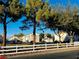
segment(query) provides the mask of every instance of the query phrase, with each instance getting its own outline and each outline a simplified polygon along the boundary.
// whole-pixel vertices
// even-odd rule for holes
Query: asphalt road
[[[26,55],[22,56],[21,56],[10,58],[7,59],[79,59],[79,50],[75,50],[73,51],[68,51],[57,53],[50,53],[37,55],[29,56],[24,56]]]

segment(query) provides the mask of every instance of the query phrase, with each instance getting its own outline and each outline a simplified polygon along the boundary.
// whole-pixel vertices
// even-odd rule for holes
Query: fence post
[[[4,56],[5,52],[4,49],[5,51],[4,46],[1,46],[2,51],[3,49],[2,53]]]
[[[58,42],[57,44],[57,48],[59,48]]]
[[[16,44],[16,54],[18,51],[18,46]]]
[[[66,43],[66,48],[68,48],[68,43]]]
[[[45,42],[45,50],[47,50],[47,44]]]
[[[74,42],[74,48],[76,46]]]
[[[33,44],[33,53],[35,50],[35,44]]]

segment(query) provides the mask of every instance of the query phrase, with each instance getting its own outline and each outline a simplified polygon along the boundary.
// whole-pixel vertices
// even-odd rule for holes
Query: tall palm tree
[[[49,13],[49,7],[47,1],[37,0],[25,0],[27,1],[25,11],[25,15],[27,19],[28,20],[24,20],[23,23],[25,25],[19,28],[23,29],[24,28],[26,30],[25,28],[29,28],[27,25],[28,21],[32,21],[30,23],[32,24],[29,24],[33,26],[33,43],[37,42],[36,41],[36,28],[38,23],[40,23],[40,20],[44,20],[48,19]]]
[[[3,46],[6,46],[6,38],[7,34],[6,36],[7,32],[7,24],[10,22],[15,22],[20,18],[23,11],[23,7],[24,6],[20,5],[19,0],[6,0],[6,2],[2,0],[0,0],[1,4],[0,2],[0,23],[3,24],[3,28],[4,32],[3,37]],[[11,18],[11,20],[9,20],[11,21],[7,20],[7,17]],[[8,22],[7,23],[7,21],[8,21]]]

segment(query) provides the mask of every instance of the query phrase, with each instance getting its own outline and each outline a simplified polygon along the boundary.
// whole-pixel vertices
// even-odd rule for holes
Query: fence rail
[[[18,45],[14,46],[1,46],[0,49],[0,55],[11,55],[21,53],[26,53],[39,51],[43,50],[52,49],[58,48],[62,48],[75,47],[79,46],[79,42],[76,42],[72,43],[64,43],[50,44],[37,44],[29,45],[17,46]]]

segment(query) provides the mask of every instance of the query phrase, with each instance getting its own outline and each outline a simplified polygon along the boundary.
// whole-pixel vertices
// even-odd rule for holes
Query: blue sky
[[[23,17],[20,19],[21,20],[15,23],[9,23],[7,26],[7,37],[9,37],[15,34],[21,33],[28,34],[32,33],[33,32],[33,28],[29,29],[30,30],[21,31],[19,28],[19,26],[23,25],[21,23],[21,22],[24,18],[25,20],[25,17]],[[49,0],[49,3],[52,7],[52,5],[56,6],[58,3],[59,1],[61,5],[61,2],[65,7],[67,4],[67,0]],[[70,4],[73,8],[74,5],[79,5],[79,0],[70,0]],[[54,32],[49,29],[45,29],[44,32],[47,33],[51,33],[52,34]],[[0,23],[0,34],[3,34],[3,27]],[[27,0],[20,0],[21,3],[23,1],[25,5],[26,1]],[[37,33],[42,33],[42,31],[37,30]],[[9,19],[8,17],[7,19]]]

